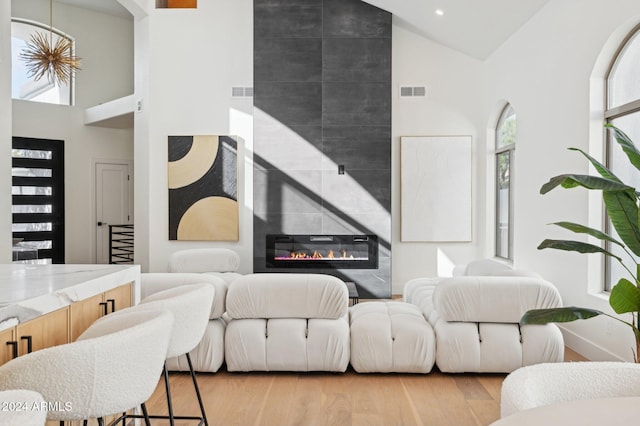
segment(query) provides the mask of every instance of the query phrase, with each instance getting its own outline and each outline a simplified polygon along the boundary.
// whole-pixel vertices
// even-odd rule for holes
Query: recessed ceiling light
[[[441,9],[436,9],[435,12],[436,15],[439,16],[444,16],[444,11]]]

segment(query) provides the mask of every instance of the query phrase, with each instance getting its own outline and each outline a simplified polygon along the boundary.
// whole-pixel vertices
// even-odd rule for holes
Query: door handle
[[[21,340],[26,340],[27,342],[27,353],[31,353],[32,351],[32,336],[23,336],[22,335]]]
[[[103,315],[107,315],[108,313],[108,311],[107,302],[100,302],[99,305],[103,307]]]
[[[111,311],[112,313],[115,312],[115,299],[107,299],[107,302],[111,304]]]

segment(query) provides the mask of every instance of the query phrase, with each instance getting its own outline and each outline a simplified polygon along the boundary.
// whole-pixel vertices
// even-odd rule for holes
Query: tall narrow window
[[[65,263],[64,172],[64,148],[63,141],[14,137],[12,149],[12,226],[14,246],[13,250],[14,260],[26,260],[39,263]]]
[[[50,81],[44,76],[37,81],[29,75],[25,61],[19,57],[24,50],[32,35],[36,32],[44,32],[48,34],[50,30],[48,26],[30,21],[16,19],[12,19],[11,28],[12,33],[11,37],[12,53],[12,98],[37,102],[50,103],[61,105],[72,105],[72,89],[75,78],[72,74],[71,81],[68,85],[60,85],[54,81]],[[53,42],[55,46],[57,38],[64,38],[74,41],[67,35],[53,29]]]
[[[613,60],[606,78],[606,97],[605,120],[624,131],[636,144],[640,142],[640,26],[637,26],[622,43]],[[606,164],[622,181],[632,185],[636,188],[640,187],[640,175],[634,167],[630,165],[625,155],[609,134],[606,139]],[[626,272],[617,261],[612,262],[608,256],[605,261],[605,290],[609,290],[623,277],[627,276]],[[619,247],[614,244],[607,243],[606,249],[627,260],[629,256]],[[616,237],[618,237],[608,219],[605,224],[606,229]]]
[[[516,112],[508,103],[504,108],[497,123],[495,139],[496,143],[495,151],[496,177],[496,212],[495,235],[495,256],[507,259],[513,259],[513,217],[512,182],[516,135]]]

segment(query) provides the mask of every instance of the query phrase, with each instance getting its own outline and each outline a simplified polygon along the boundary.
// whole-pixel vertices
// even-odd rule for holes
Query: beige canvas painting
[[[214,241],[237,241],[239,237],[239,211],[237,197],[237,140],[230,136],[202,135],[200,136],[169,136],[168,141],[169,231],[169,240]]]

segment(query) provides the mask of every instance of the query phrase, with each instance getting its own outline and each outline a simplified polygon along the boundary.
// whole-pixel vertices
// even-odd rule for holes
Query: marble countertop
[[[134,303],[139,299],[139,289],[140,269],[139,265],[119,265],[67,264],[45,265],[19,264],[0,264],[0,330],[4,329],[79,301],[114,288],[129,282],[135,282]]]

